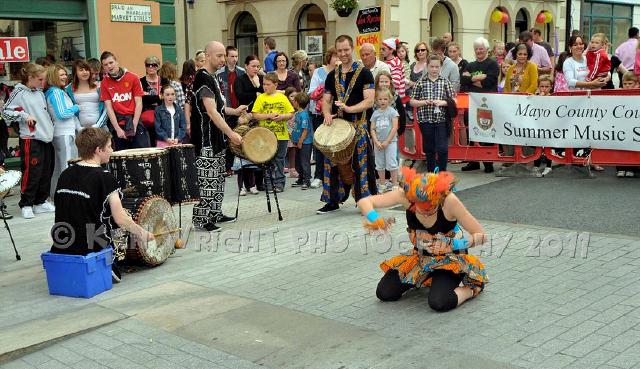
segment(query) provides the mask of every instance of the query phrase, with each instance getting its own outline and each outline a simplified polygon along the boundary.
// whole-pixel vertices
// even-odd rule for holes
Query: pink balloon
[[[507,13],[505,12],[503,12],[502,17],[501,23],[504,24],[508,23],[509,19],[509,17]]]
[[[539,13],[539,14],[536,19],[536,23],[542,24],[546,22],[546,18],[544,13]]]

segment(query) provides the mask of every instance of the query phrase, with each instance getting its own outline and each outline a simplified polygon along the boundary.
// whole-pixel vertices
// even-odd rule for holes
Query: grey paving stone
[[[588,320],[579,324],[558,336],[558,338],[566,340],[575,342],[587,336],[605,325],[603,323]]]
[[[538,368],[543,369],[548,369],[565,368],[576,360],[576,358],[567,355],[559,354],[555,354],[548,358],[543,362],[539,365],[535,367]]]
[[[616,367],[623,368],[637,368],[640,364],[640,344],[636,343],[623,352],[617,355],[610,360],[609,360],[608,364]]]
[[[623,352],[628,348],[640,341],[640,331],[634,330],[636,329],[631,329],[615,337],[609,342],[603,346],[603,349],[614,351],[619,353]]]
[[[589,353],[595,350],[611,340],[611,337],[603,335],[597,333],[593,333],[574,343],[569,347],[562,349],[561,353],[577,357],[584,357]]]
[[[540,331],[530,335],[521,340],[521,344],[533,347],[538,347],[542,345],[546,342],[556,337],[558,337],[562,334],[567,331],[567,328],[555,325],[552,325]]]
[[[27,363],[34,366],[37,366],[52,360],[52,357],[44,353],[40,352],[35,352],[30,354],[23,357],[22,360]]]
[[[3,364],[2,367],[4,369],[32,369],[36,367],[29,364],[21,359],[19,359]]]
[[[608,362],[618,354],[612,351],[609,351],[601,349],[596,350],[591,352],[585,356],[575,361],[572,365],[580,366],[583,368],[598,368],[602,365]]]

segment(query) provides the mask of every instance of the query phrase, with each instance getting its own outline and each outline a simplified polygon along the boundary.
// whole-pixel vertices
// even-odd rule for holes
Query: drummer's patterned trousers
[[[194,206],[192,220],[194,226],[201,227],[208,223],[216,223],[222,215],[222,210],[221,208],[224,195],[225,175],[226,171],[225,166],[225,150],[214,153],[211,147],[202,147],[200,156],[196,157],[196,164],[198,180],[198,184],[200,191],[200,202]]]

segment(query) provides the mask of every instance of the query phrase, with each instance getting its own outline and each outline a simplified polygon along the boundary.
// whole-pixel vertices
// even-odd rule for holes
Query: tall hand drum
[[[314,146],[320,151],[330,160],[333,166],[349,163],[351,161],[354,151],[356,142],[355,137],[355,130],[352,124],[345,120],[338,118],[334,118],[331,125],[321,124],[314,133]]]
[[[197,202],[200,196],[197,178],[197,170],[195,164],[196,158],[194,145],[188,144],[182,144],[165,147],[169,154],[169,164],[171,184],[171,196],[169,200],[173,204],[189,202]]]
[[[126,259],[131,261],[144,263],[145,265],[156,266],[162,264],[174,252],[177,239],[179,235],[179,230],[177,222],[173,214],[171,206],[168,201],[157,196],[150,196],[152,197],[123,198],[122,203],[124,208],[130,212],[134,221],[144,229],[154,234],[158,234],[153,241],[148,242],[139,240],[135,237],[130,237],[129,246],[126,252]]]
[[[21,176],[21,172],[13,170],[6,171],[0,168],[0,198],[4,197],[9,191],[12,188],[20,182]]]
[[[229,146],[232,152],[236,155],[251,161],[256,164],[260,164],[270,161],[275,155],[277,151],[278,141],[274,133],[268,129],[263,127],[251,127],[247,125],[239,125],[233,130],[244,138],[241,147],[230,142]]]
[[[133,149],[117,151],[112,153],[108,167],[111,172],[115,177],[119,185],[126,194],[126,189],[134,187],[136,192],[133,196],[145,197],[155,195],[160,196],[167,199],[171,199],[171,187],[169,165],[169,156],[167,150],[155,148],[145,148],[143,149]]]

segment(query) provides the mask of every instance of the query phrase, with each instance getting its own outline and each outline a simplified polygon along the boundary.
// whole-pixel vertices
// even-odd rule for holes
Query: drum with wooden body
[[[155,195],[160,196],[166,199],[171,199],[171,187],[168,150],[156,148],[145,148],[143,149],[133,149],[117,151],[112,153],[108,167],[116,179],[118,184],[127,195],[128,189],[135,188],[132,195],[143,197]]]
[[[171,206],[168,201],[157,196],[147,197],[123,198],[122,203],[124,208],[129,211],[134,221],[143,228],[152,233],[157,235],[153,241],[143,241],[133,236],[129,236],[129,244],[126,253],[126,261],[139,262],[151,266],[156,266],[162,264],[174,251],[179,235],[178,223],[173,214]]]
[[[329,159],[334,166],[349,163],[352,159],[356,143],[355,136],[355,130],[352,124],[345,120],[338,118],[334,118],[331,125],[322,124],[314,133],[314,146],[323,153],[325,157]]]
[[[248,125],[239,125],[233,130],[243,137],[242,145],[229,144],[231,150],[235,155],[248,160],[256,164],[261,164],[270,161],[275,155],[277,151],[278,141],[274,133],[268,129],[263,127],[252,127]]]
[[[195,164],[196,158],[194,145],[188,144],[181,144],[165,147],[169,154],[170,190],[171,197],[167,199],[173,204],[191,202],[197,202],[200,196],[197,178],[197,170]]]

